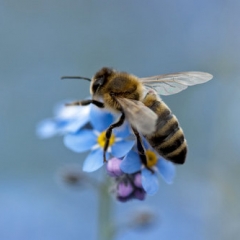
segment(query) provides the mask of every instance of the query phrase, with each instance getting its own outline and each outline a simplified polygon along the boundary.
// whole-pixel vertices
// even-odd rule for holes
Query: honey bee
[[[137,147],[142,163],[147,167],[147,159],[141,136],[143,135],[152,147],[165,159],[177,164],[184,164],[187,153],[187,145],[183,131],[179,125],[178,120],[165,103],[161,99],[158,95],[169,95],[177,93],[185,89],[189,86],[206,82],[212,79],[213,75],[203,72],[182,72],[155,76],[143,78],[139,78],[131,74],[124,72],[119,72],[110,68],[104,67],[95,74],[92,79],[81,77],[62,77],[62,79],[71,78],[84,79],[90,81],[90,92],[93,99],[74,102],[66,105],[84,105],[93,104],[101,108],[106,108],[112,112],[117,112],[121,114],[119,120],[108,127],[106,131],[106,141],[104,147],[103,161],[106,161],[106,152],[108,148],[111,135],[114,128],[119,127],[123,124],[125,119],[129,122],[137,141]]]

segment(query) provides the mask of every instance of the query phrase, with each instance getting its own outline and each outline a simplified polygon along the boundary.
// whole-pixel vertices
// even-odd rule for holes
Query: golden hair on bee
[[[90,88],[90,92],[92,96],[91,100],[78,101],[67,105],[83,105],[94,104],[101,108],[107,107],[110,111],[121,113],[121,116],[117,122],[109,126],[106,132],[106,140],[104,148],[104,161],[106,161],[105,154],[108,148],[111,135],[113,129],[122,125],[125,119],[129,122],[136,137],[139,154],[142,163],[147,167],[147,160],[141,137],[142,134],[154,149],[164,158],[178,164],[184,164],[187,152],[187,144],[182,130],[176,117],[158,95],[169,95],[177,93],[185,89],[189,86],[203,83],[212,79],[212,75],[204,72],[183,72],[153,76],[151,77],[139,78],[131,74],[124,72],[119,72],[110,68],[105,67],[96,72],[91,81]],[[89,78],[77,77],[69,77],[89,80]]]
[[[106,106],[109,110],[114,111],[120,111],[123,109],[119,103],[113,96],[120,98],[125,98],[140,101],[143,96],[143,88],[137,77],[133,75],[123,72],[118,72],[110,68],[104,67],[93,76],[90,88],[90,92],[94,99],[102,99]]]

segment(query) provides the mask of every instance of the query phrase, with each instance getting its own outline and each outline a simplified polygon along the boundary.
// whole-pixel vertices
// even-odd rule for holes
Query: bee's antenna
[[[89,78],[77,76],[64,76],[60,78],[63,79],[83,79],[89,81],[91,81],[91,79]]]

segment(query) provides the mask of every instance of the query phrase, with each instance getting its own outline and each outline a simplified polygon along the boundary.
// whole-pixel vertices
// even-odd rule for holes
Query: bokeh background
[[[240,231],[240,192],[239,188],[240,176],[240,134],[239,130],[240,70],[240,1],[203,0],[199,1],[182,0],[140,1],[135,0],[111,1],[49,0],[33,1],[1,0],[0,7],[0,147],[0,240],[30,239],[39,240],[56,239],[60,240],[97,239],[97,221],[98,201],[96,193],[90,187],[72,191],[60,186],[56,180],[56,173],[59,168],[67,164],[81,164],[85,156],[71,152],[63,146],[62,138],[58,137],[43,141],[38,139],[35,134],[36,124],[43,119],[53,116],[53,106],[64,99],[83,99],[89,95],[89,83],[70,80],[60,81],[61,75],[79,75],[90,77],[102,66],[109,66],[121,70],[130,72],[141,77],[166,73],[195,70],[208,72],[214,75],[214,79],[208,83],[190,88],[178,94],[163,98],[178,117],[189,144],[189,152],[186,165],[177,167],[177,176],[173,185],[167,185],[161,180],[159,193],[143,202],[137,201],[115,205],[116,220],[122,222],[129,217],[129,213],[137,206],[151,206],[159,217],[155,227],[147,231],[131,231],[120,234],[117,239],[175,239],[179,240],[194,239],[239,239]]]

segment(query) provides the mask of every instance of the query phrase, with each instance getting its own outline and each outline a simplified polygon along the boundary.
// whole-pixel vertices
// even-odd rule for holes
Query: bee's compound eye
[[[93,82],[92,89],[93,93],[95,93],[98,89],[100,87],[103,85],[104,79],[105,78],[101,77],[94,80],[96,81]]]

